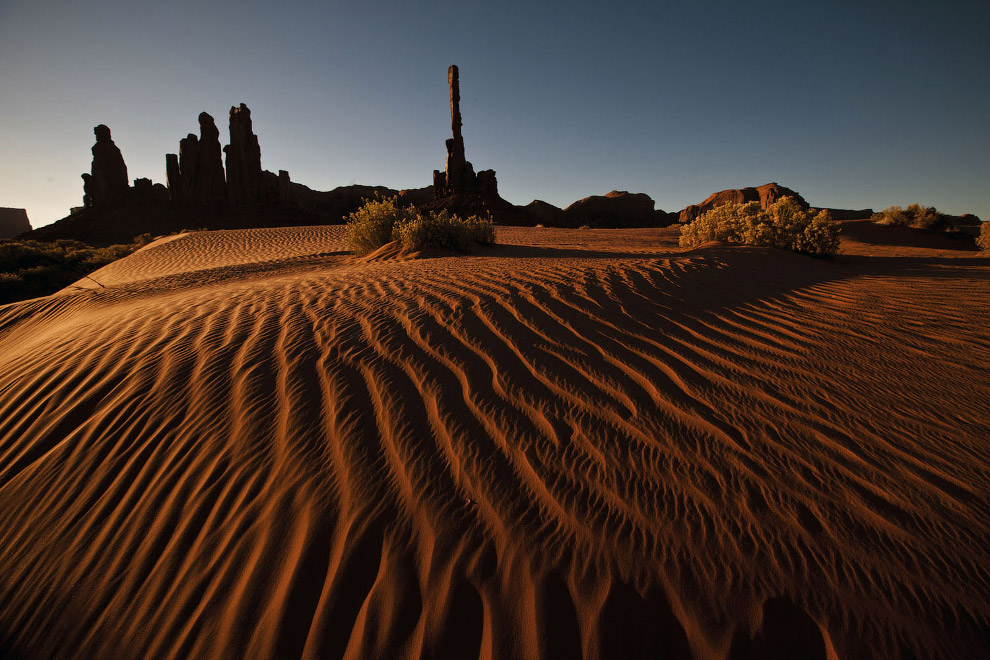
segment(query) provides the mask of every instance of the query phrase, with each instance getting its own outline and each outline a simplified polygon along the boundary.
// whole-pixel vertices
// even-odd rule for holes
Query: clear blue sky
[[[205,109],[215,117],[225,143],[228,107],[244,101],[251,108],[266,170],[288,169],[293,179],[320,190],[355,183],[410,187],[430,185],[432,169],[442,168],[449,129],[446,68],[459,64],[466,150],[476,169],[496,169],[502,197],[523,205],[536,197],[563,206],[585,196],[620,189],[650,194],[664,210],[677,210],[717,190],[776,181],[801,192],[812,205],[862,208],[921,202],[951,213],[971,212],[990,220],[990,4],[984,0],[939,2],[819,1],[586,3],[582,2],[249,2],[0,0],[0,206],[25,207],[34,226],[51,223],[82,202],[81,172],[89,172],[94,125],[107,123],[124,155],[130,176],[164,182],[164,153],[177,152],[179,138],[198,129],[196,115]]]

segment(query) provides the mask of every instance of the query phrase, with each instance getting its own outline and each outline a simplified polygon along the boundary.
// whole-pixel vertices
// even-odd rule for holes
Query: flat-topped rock
[[[24,232],[32,230],[27,214],[26,209],[18,208],[0,207],[0,238],[12,238]]]

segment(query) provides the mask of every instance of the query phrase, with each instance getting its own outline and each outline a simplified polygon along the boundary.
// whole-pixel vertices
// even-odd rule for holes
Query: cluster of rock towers
[[[179,154],[166,154],[167,187],[153,183],[148,179],[135,179],[133,188],[128,185],[127,168],[119,148],[113,142],[109,128],[102,124],[94,128],[96,142],[92,149],[93,157],[91,173],[82,175],[84,182],[84,206],[102,208],[118,206],[126,202],[138,202],[170,200],[174,202],[272,206],[288,203],[290,194],[290,179],[287,171],[280,170],[278,176],[262,170],[259,141],[253,130],[249,107],[242,103],[239,107],[231,107],[229,114],[229,144],[221,149],[218,129],[212,116],[204,111],[199,116],[199,136],[191,133],[179,141]],[[222,153],[226,155],[226,170],[223,162]]]

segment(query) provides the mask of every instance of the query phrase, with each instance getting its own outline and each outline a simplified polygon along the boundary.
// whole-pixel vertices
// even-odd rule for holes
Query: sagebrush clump
[[[396,197],[382,198],[376,195],[374,199],[367,199],[362,207],[349,215],[347,237],[351,250],[358,254],[366,254],[392,241],[400,241],[405,249],[418,250],[433,247],[464,251],[469,250],[472,243],[493,244],[495,239],[494,223],[490,217],[471,216],[465,219],[444,210],[421,213],[412,206],[401,208]]]
[[[838,227],[832,223],[828,211],[805,210],[791,197],[783,197],[763,210],[759,202],[739,203],[730,203],[712,208],[681,229],[680,243],[681,247],[695,247],[710,241],[722,241],[778,248],[818,257],[831,257],[837,252],[839,245]]]

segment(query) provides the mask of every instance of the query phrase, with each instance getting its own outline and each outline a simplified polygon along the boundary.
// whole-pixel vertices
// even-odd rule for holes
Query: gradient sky
[[[198,130],[198,112],[213,114],[226,144],[228,109],[242,101],[250,107],[265,170],[287,169],[293,179],[321,191],[353,183],[408,188],[430,185],[432,169],[442,169],[449,130],[447,66],[459,64],[466,153],[477,169],[496,169],[501,196],[522,205],[537,197],[563,207],[584,196],[616,189],[649,193],[663,210],[677,210],[721,189],[777,182],[800,192],[812,205],[857,208],[921,202],[954,214],[970,212],[990,220],[990,4],[986,0],[937,2],[819,1],[587,3],[583,2],[249,2],[0,0],[0,206],[26,207],[33,226],[48,224],[82,203],[81,172],[89,172],[94,125],[107,123],[126,161],[130,178],[147,177],[164,184],[164,153],[177,152],[179,138]]]

